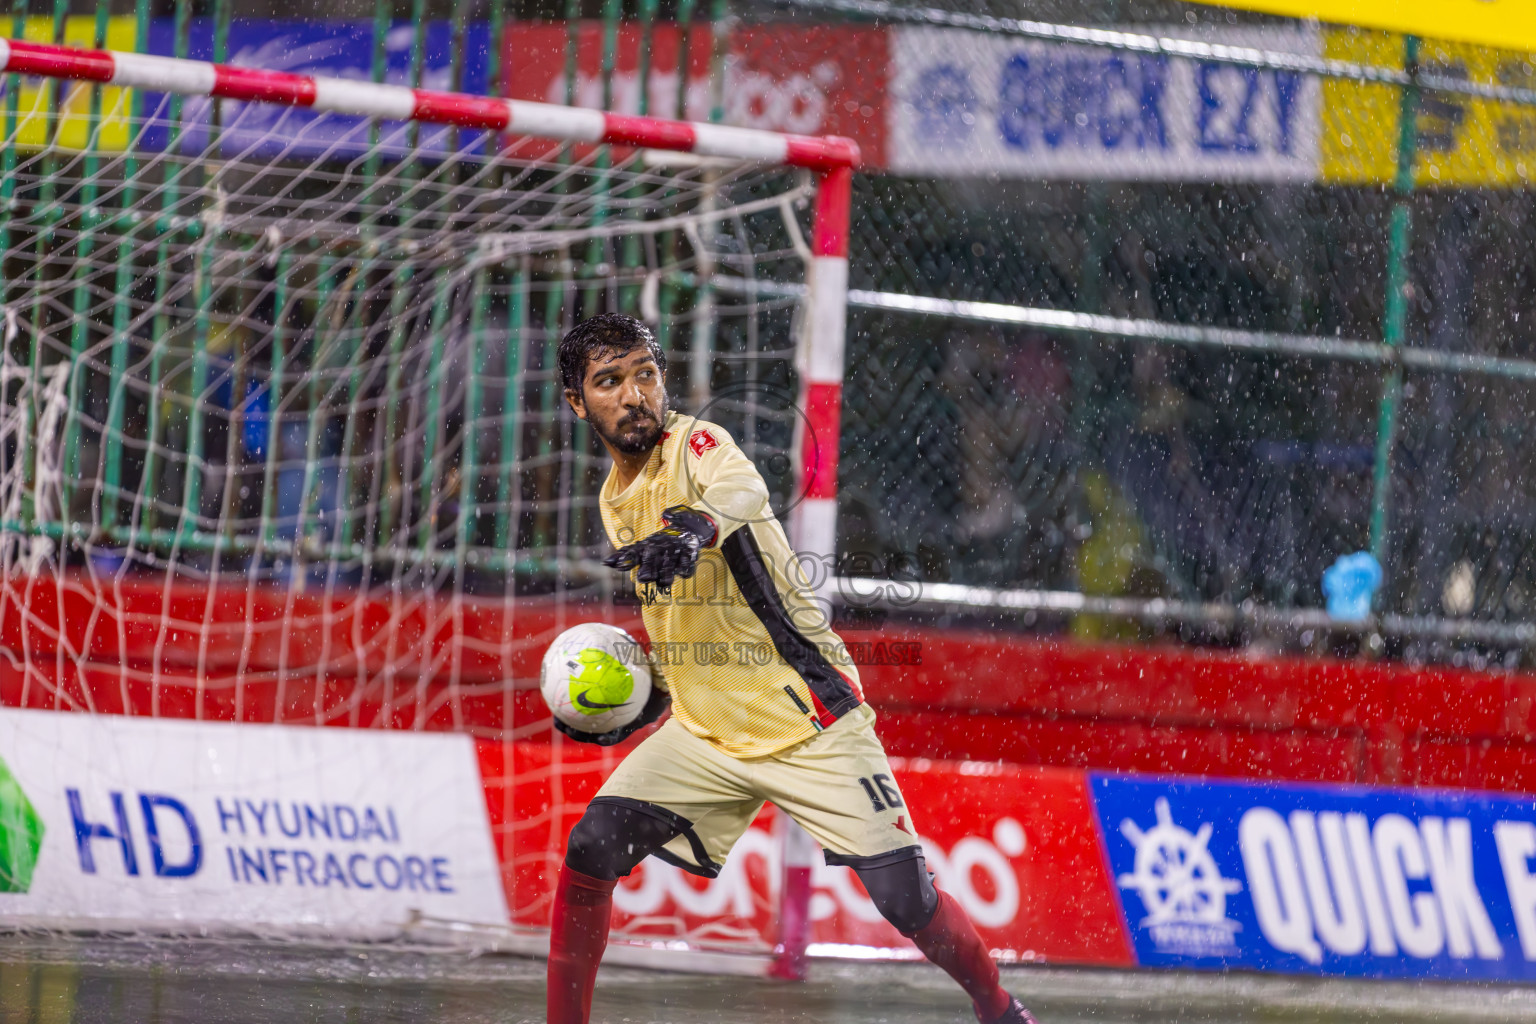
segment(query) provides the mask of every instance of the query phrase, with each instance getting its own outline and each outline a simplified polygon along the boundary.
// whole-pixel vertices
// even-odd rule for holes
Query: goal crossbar
[[[179,94],[284,105],[348,115],[439,124],[581,143],[624,145],[786,165],[824,171],[857,166],[860,152],[852,140],[836,136],[814,137],[708,123],[626,115],[584,108],[425,89],[108,50],[92,50],[0,38],[0,72],[75,80]]]

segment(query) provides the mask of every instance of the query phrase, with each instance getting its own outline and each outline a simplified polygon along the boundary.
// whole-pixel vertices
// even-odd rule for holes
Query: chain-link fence
[[[894,75],[891,123],[930,121],[924,145],[959,150],[953,159],[889,152],[892,163],[953,166],[951,173],[865,176],[856,206],[854,288],[959,301],[912,310],[879,300],[851,312],[846,449],[841,521],[844,543],[917,568],[926,579],[1130,599],[1188,610],[1182,629],[1235,607],[1291,638],[1322,636],[1323,573],[1343,554],[1371,551],[1387,570],[1376,603],[1389,651],[1413,657],[1518,658],[1529,618],[1536,554],[1528,509],[1534,363],[1527,281],[1536,263],[1525,225],[1534,212],[1525,163],[1535,109],[1522,102],[1532,69],[1525,56],[1162,4],[1156,34],[1138,33],[1135,5],[1122,5],[1125,32],[1085,39],[1069,26],[958,18],[943,11],[809,0],[797,12],[882,15],[915,65]],[[1182,167],[1154,166],[1168,146],[1109,142],[1136,119],[1112,105],[1116,86],[1147,105],[1193,98],[1198,137]],[[1123,625],[1078,614],[1069,625],[1084,636],[1126,632]],[[1213,48],[1183,59],[1176,45],[1191,41]]]
[[[396,4],[380,0],[342,9],[366,77],[857,137],[869,163],[856,182],[839,522],[840,551],[852,560],[972,588],[1102,598],[1198,637],[1243,638],[1230,624],[1266,622],[1288,637],[1325,633],[1323,574],[1342,554],[1372,552],[1386,570],[1375,604],[1389,653],[1432,658],[1520,656],[1531,647],[1536,578],[1529,415],[1536,374],[1532,176],[1536,171],[1536,72],[1526,56],[1175,3],[990,5],[982,14],[840,0],[769,2]],[[14,5],[11,34],[326,71],[336,32],[240,1],[81,3]],[[754,330],[671,331],[679,405],[711,408],[738,429],[784,436],[782,409],[756,425],[757,389],[795,390],[786,347],[795,304],[772,290],[773,267],[742,252],[731,289],[714,290],[697,266],[666,281],[680,309],[760,302],[740,324],[771,323],[769,353]],[[514,490],[525,525],[499,534],[526,565],[590,548],[595,463],[582,453],[580,479],[560,481],[554,462]],[[489,348],[502,355],[516,273],[497,270],[484,281]],[[79,152],[95,89],[74,89],[52,137],[59,152]],[[27,154],[27,83],[8,75],[9,174]],[[1137,631],[1124,621],[1077,614],[1044,620],[1088,637]],[[516,447],[531,467],[561,448],[532,429]],[[726,265],[736,243],[728,224],[706,246]],[[548,377],[547,335],[519,372]],[[576,300],[532,318],[568,316],[587,306]],[[550,415],[532,384],[515,396]],[[639,309],[639,283],[619,300]],[[775,225],[770,249],[792,246]]]

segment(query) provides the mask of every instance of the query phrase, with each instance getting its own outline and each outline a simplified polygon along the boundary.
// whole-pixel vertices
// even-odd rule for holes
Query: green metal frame
[[[1386,278],[1386,299],[1383,333],[1384,344],[1395,351],[1403,346],[1407,314],[1407,292],[1411,235],[1411,198],[1414,186],[1419,92],[1417,84],[1409,84],[1401,89],[1394,199],[1390,218]],[[1392,458],[1403,388],[1403,368],[1400,360],[1388,364],[1383,381],[1374,454],[1369,549],[1380,565],[1387,564]],[[1409,34],[1404,42],[1404,68],[1414,79],[1418,75],[1418,38]],[[1378,605],[1383,592],[1377,591]]]

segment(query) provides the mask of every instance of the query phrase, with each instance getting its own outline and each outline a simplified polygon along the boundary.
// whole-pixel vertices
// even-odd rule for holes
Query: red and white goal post
[[[801,552],[833,556],[852,180],[859,149],[847,141],[152,56],[0,39],[0,73],[126,87],[115,101],[131,139],[113,151],[7,139],[16,169],[0,225],[8,401],[0,491],[5,529],[0,617],[21,639],[1,692],[7,705],[179,718],[477,732],[482,762],[511,767],[539,653],[557,629],[602,612],[549,600],[526,612],[516,574],[590,564],[597,549],[589,452],[537,416],[559,416],[540,394],[555,387],[549,343],[571,319],[628,300],[680,337],[707,338],[736,381],[751,381],[772,360],[794,368],[798,410],[747,409],[754,423],[780,417],[792,539]],[[384,154],[380,181],[357,177],[363,164],[290,139],[311,130],[253,112],[278,106],[379,124],[439,125],[495,135],[497,152],[476,170],[454,170],[445,151]],[[803,972],[813,849],[793,833],[781,848],[776,973]],[[144,143],[188,102],[146,117],[130,97],[149,93],[241,103]],[[718,303],[656,296],[677,283],[721,290]],[[502,858],[559,854],[508,847],[517,822],[494,822]],[[668,172],[652,151],[693,154]],[[59,110],[21,111],[22,118],[62,119]],[[776,272],[785,289],[753,290]],[[809,208],[809,244],[794,220]]]

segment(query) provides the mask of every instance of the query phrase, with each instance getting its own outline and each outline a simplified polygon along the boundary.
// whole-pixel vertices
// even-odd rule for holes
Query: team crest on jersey
[[[709,451],[719,447],[719,442],[707,429],[699,429],[691,434],[689,438],[689,446],[695,456],[701,458]]]

